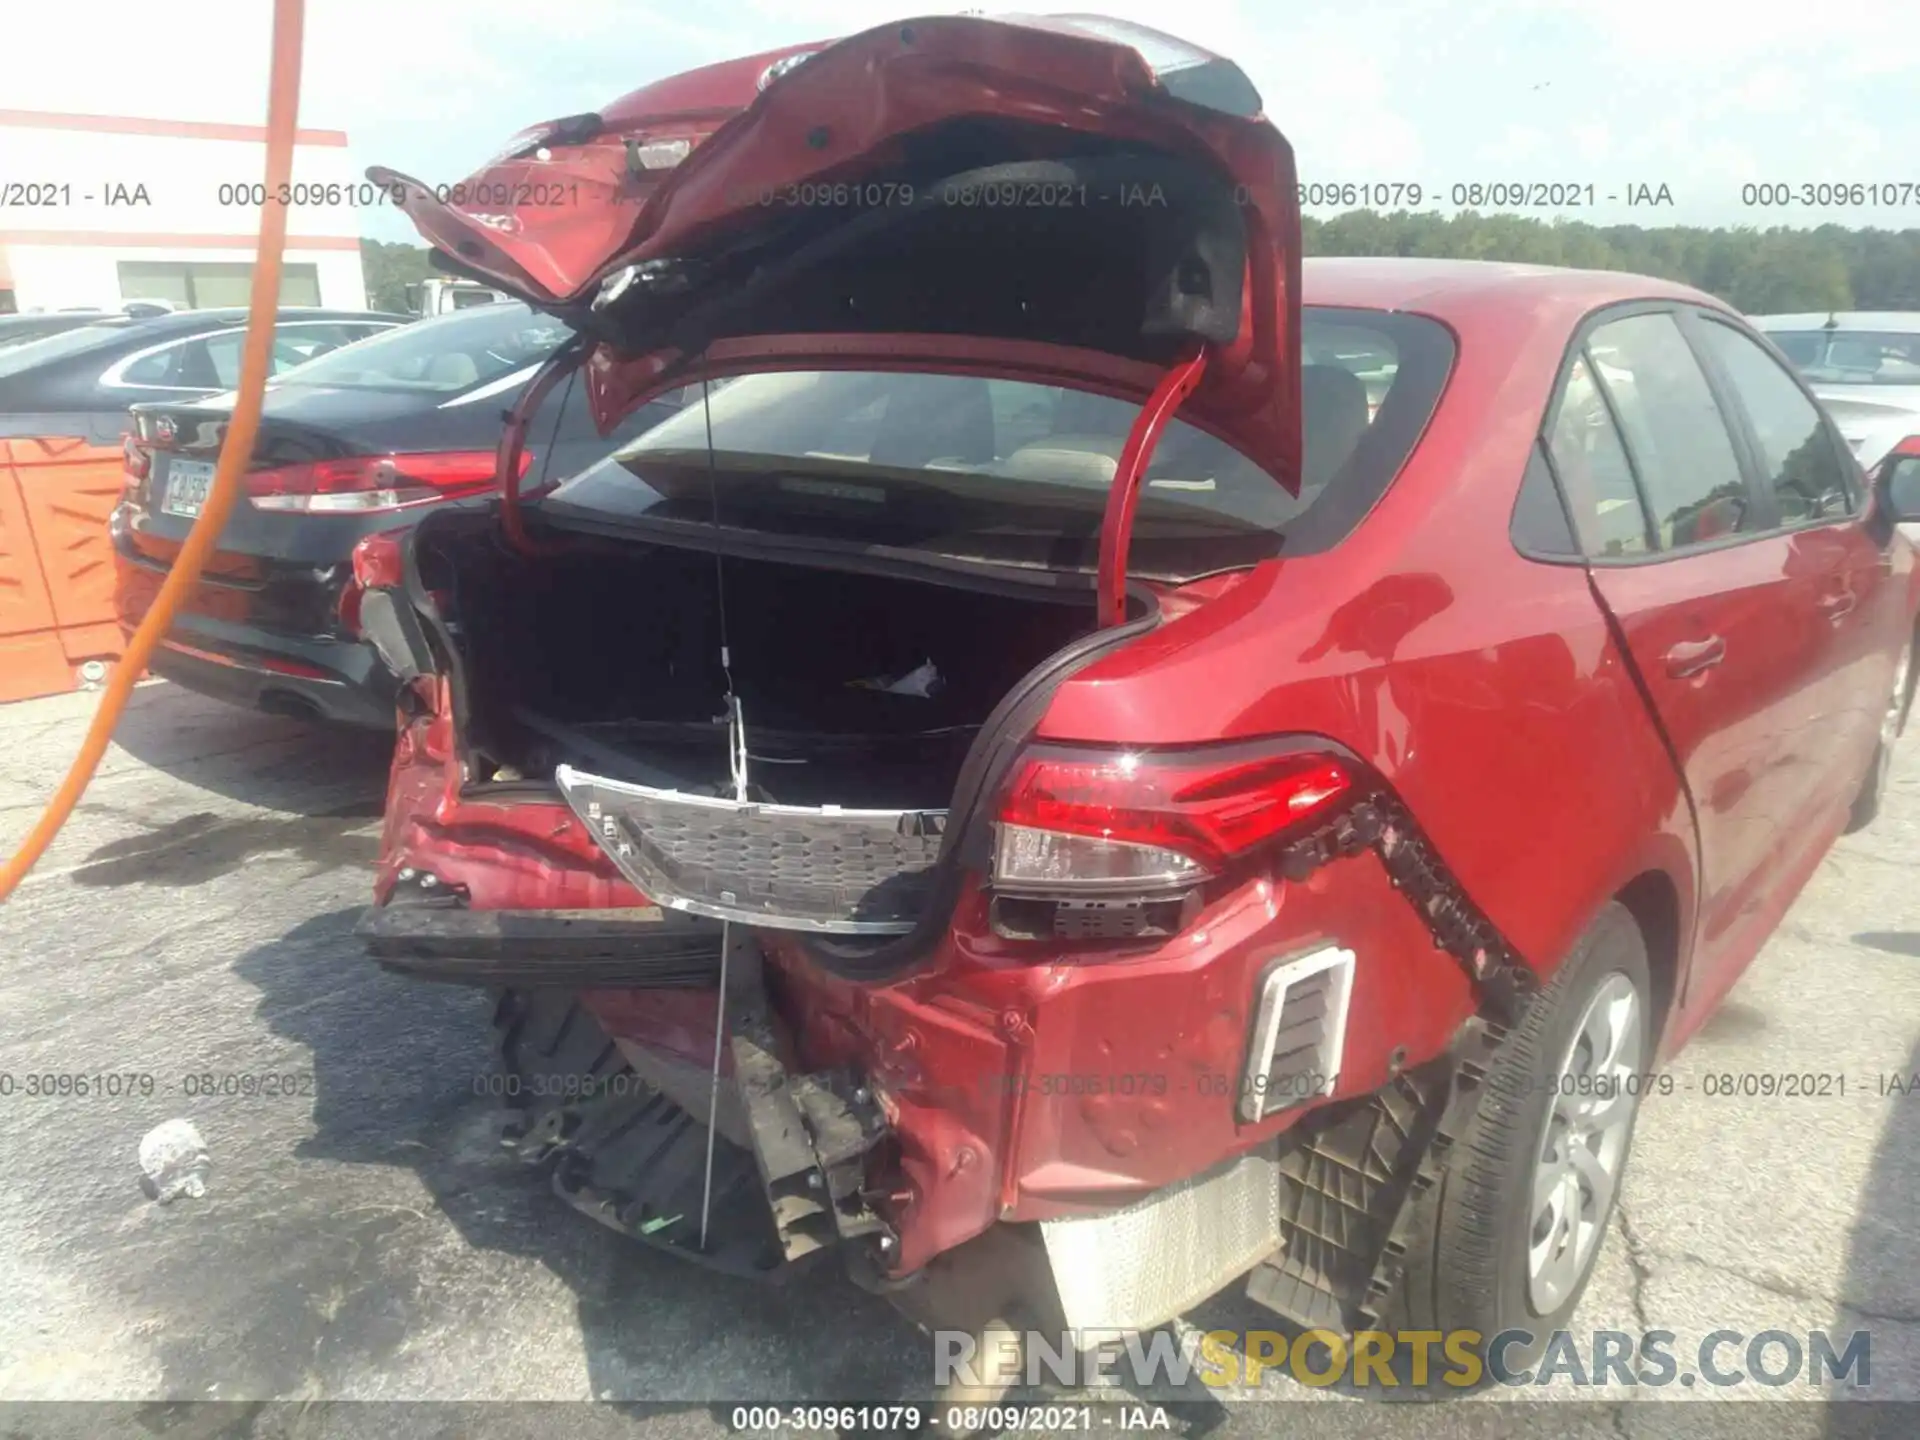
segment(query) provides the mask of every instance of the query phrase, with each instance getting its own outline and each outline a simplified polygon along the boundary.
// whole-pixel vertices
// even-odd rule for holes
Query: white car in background
[[[1906,436],[1920,433],[1920,311],[1842,312],[1749,316],[1750,322],[1767,335],[1795,365],[1834,418],[1862,465],[1869,470]]]

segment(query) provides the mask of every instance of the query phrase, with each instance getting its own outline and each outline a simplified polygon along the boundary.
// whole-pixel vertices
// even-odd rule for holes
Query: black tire
[[[1913,703],[1916,676],[1913,667],[1913,647],[1909,646],[1897,675],[1895,691],[1891,698],[1888,718],[1892,734],[1883,733],[1877,743],[1867,774],[1853,803],[1845,833],[1854,834],[1866,828],[1877,818],[1883,806],[1891,775],[1894,743],[1903,732]]]
[[[1478,1332],[1486,1340],[1509,1330],[1530,1331],[1533,1341],[1504,1346],[1499,1359],[1510,1370],[1531,1365],[1556,1330],[1568,1327],[1598,1260],[1631,1152],[1633,1125],[1629,1120],[1618,1174],[1599,1223],[1599,1239],[1570,1293],[1548,1313],[1537,1312],[1528,1293],[1528,1261],[1534,1169],[1555,1102],[1551,1086],[1589,1003],[1609,976],[1619,973],[1630,982],[1640,1001],[1640,1037],[1632,1074],[1649,1070],[1659,1018],[1649,1009],[1652,994],[1646,941],[1629,910],[1609,902],[1508,1038],[1489,1072],[1482,1102],[1453,1151],[1446,1172],[1419,1204],[1402,1288],[1392,1309],[1389,1328]],[[1442,1393],[1460,1393],[1455,1387],[1435,1386]],[[1436,1362],[1428,1374],[1448,1368]]]

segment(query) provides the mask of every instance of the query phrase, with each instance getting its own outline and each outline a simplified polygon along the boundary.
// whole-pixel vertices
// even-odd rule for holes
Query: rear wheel
[[[1911,644],[1902,652],[1886,708],[1883,713],[1875,752],[1862,788],[1854,802],[1846,833],[1854,833],[1864,828],[1876,818],[1883,804],[1890,778],[1894,745],[1903,732],[1913,697],[1912,670],[1913,648]]]
[[[1655,1034],[1646,943],[1630,912],[1615,902],[1606,907],[1511,1034],[1489,1073],[1479,1110],[1454,1149],[1447,1172],[1421,1203],[1399,1303],[1401,1328],[1477,1332],[1489,1340],[1504,1331],[1529,1331],[1530,1341],[1506,1346],[1499,1357],[1509,1369],[1531,1365],[1554,1330],[1566,1327],[1590,1279],[1619,1192]]]

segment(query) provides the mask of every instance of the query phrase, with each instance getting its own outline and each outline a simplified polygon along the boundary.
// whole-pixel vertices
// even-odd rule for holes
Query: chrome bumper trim
[[[675,911],[769,928],[840,934],[903,934],[915,928],[948,820],[945,810],[866,810],[762,804],[656,788],[595,776],[562,764],[554,776],[559,789],[621,872],[655,903]]]

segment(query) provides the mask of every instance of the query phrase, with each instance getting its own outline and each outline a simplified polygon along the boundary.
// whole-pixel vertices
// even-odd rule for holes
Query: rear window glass
[[[555,513],[588,512],[595,518],[706,523],[919,548],[963,558],[1074,569],[1096,564],[1098,524],[1138,404],[1072,389],[1014,380],[947,374],[836,371],[752,374],[710,386],[708,406],[689,388],[686,407],[555,492],[547,503]],[[1439,395],[1453,356],[1449,333],[1432,321],[1365,311],[1308,309],[1303,324],[1304,456],[1299,497],[1228,443],[1177,419],[1164,430],[1145,478],[1134,530],[1132,568],[1137,574],[1179,576],[1249,562],[1282,548],[1313,549],[1358,517],[1399,469]]]
[[[396,327],[327,353],[276,378],[276,385],[308,385],[453,394],[486,383],[547,359],[571,333],[564,325],[536,314],[520,302],[500,302]]]
[[[0,350],[0,378],[21,374],[41,365],[79,355],[114,343],[127,336],[129,321],[85,325],[56,334],[37,338]]]
[[[90,322],[69,317],[53,316],[0,316],[0,351],[51,336],[69,332]]]
[[[1920,386],[1920,333],[1840,330],[1768,331],[1768,337],[1811,383],[1836,385],[1843,384]]]

